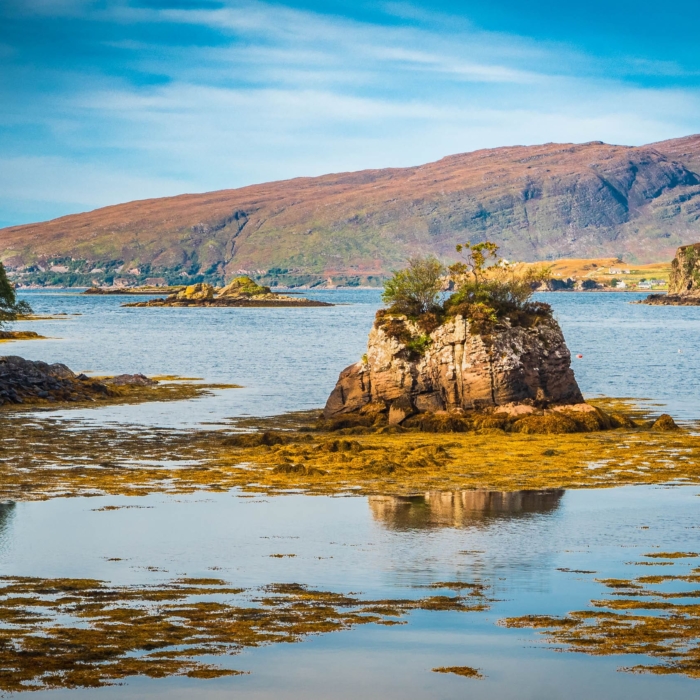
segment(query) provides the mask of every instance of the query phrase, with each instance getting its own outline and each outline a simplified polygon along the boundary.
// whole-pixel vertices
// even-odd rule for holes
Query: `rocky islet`
[[[158,298],[142,302],[138,302],[124,305],[131,307],[307,307],[333,306],[332,304],[302,297],[293,297],[272,292],[270,288],[259,285],[248,276],[241,276],[233,279],[228,285],[220,289],[206,283],[198,283],[177,291],[165,298]]]
[[[528,432],[577,432],[630,426],[628,418],[609,414],[585,402],[570,366],[571,357],[559,325],[544,305],[524,319],[505,319],[493,328],[479,331],[474,321],[459,315],[448,319],[427,335],[416,322],[407,317],[380,310],[369,336],[367,350],[362,360],[343,370],[324,408],[323,417],[327,425],[343,428],[354,423],[365,426],[386,424],[432,431],[461,431],[488,427]]]

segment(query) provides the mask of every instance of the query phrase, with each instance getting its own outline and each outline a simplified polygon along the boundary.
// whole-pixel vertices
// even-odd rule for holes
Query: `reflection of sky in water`
[[[671,697],[692,697],[698,688],[685,678],[645,678],[614,671],[627,661],[554,654],[533,644],[529,630],[505,630],[493,624],[502,616],[529,613],[563,614],[571,609],[583,609],[602,592],[594,577],[627,577],[650,570],[626,564],[659,546],[666,550],[700,550],[697,488],[639,488],[515,494],[428,494],[421,500],[391,502],[377,499],[290,496],[239,498],[233,494],[63,499],[17,505],[10,546],[0,555],[1,571],[25,575],[95,577],[125,583],[165,580],[181,575],[222,577],[246,588],[273,582],[300,582],[324,589],[361,592],[368,597],[416,597],[429,593],[423,586],[438,581],[482,581],[489,584],[498,600],[488,612],[476,614],[422,613],[411,615],[407,626],[361,629],[314,638],[297,645],[247,651],[225,663],[253,672],[250,677],[191,685],[191,681],[132,681],[126,686],[104,692],[122,697],[169,696],[178,687],[206,698],[241,691],[245,697],[357,697],[371,680],[390,697],[404,698],[513,697],[524,682],[528,697],[564,697],[567,678],[595,673],[596,697],[617,698],[631,692],[648,699],[661,689]],[[471,685],[433,676],[428,669],[442,665],[479,665],[489,680]],[[97,511],[107,504],[144,506],[112,511]],[[405,507],[424,511],[406,524]],[[344,684],[337,695],[327,693],[340,678]],[[590,570],[597,574],[578,574],[557,569]],[[295,558],[270,558],[275,553],[296,554]],[[570,697],[589,697],[577,688]]]
[[[62,499],[0,507],[0,572],[15,575],[95,577],[120,583],[152,582],[182,575],[217,575],[243,587],[290,581],[374,597],[425,596],[427,583],[455,580],[487,582],[498,599],[489,612],[474,614],[416,612],[405,626],[367,627],[313,638],[296,645],[282,645],[246,651],[224,663],[252,675],[211,681],[131,679],[125,687],[51,692],[53,697],[203,698],[422,698],[642,699],[696,697],[700,682],[672,676],[658,677],[617,673],[616,668],[639,662],[637,657],[596,658],[555,653],[538,645],[530,630],[505,630],[493,624],[503,615],[560,614],[585,607],[603,592],[595,577],[631,577],[650,569],[628,565],[655,548],[700,551],[700,500],[697,488],[633,488],[519,493],[430,492],[414,498],[297,496],[240,498],[232,494]],[[80,317],[22,325],[58,339],[6,345],[3,351],[101,373],[135,372],[176,374],[244,384],[246,388],[191,402],[67,411],[63,415],[138,423],[191,424],[246,414],[261,415],[322,406],[341,369],[361,356],[380,295],[376,291],[313,292],[313,296],[352,303],[327,309],[120,309],[120,297],[84,297],[62,292],[27,293],[38,312],[81,312]],[[643,397],[667,403],[676,417],[700,417],[700,309],[628,305],[634,294],[543,295],[555,308],[572,352],[585,355],[573,368],[584,393]],[[430,673],[432,666],[467,665],[480,667],[488,679],[480,682]],[[115,511],[97,511],[107,504],[143,506]],[[275,553],[296,554],[295,558],[270,558]],[[587,575],[559,569],[596,571]],[[683,561],[675,569],[694,565]]]

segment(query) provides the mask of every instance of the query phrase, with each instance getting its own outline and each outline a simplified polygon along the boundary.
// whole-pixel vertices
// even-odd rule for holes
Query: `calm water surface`
[[[369,597],[418,597],[426,594],[419,586],[446,580],[480,581],[488,585],[498,601],[485,613],[418,612],[408,616],[408,624],[394,627],[370,626],[312,638],[301,643],[252,649],[221,662],[251,675],[207,681],[130,679],[126,685],[106,689],[41,693],[55,697],[184,698],[504,698],[696,698],[700,683],[683,677],[627,674],[616,669],[645,661],[642,657],[591,657],[548,650],[531,630],[505,630],[494,623],[505,615],[558,614],[584,609],[604,592],[594,578],[635,576],[650,571],[633,563],[655,548],[700,551],[700,488],[628,487],[615,489],[492,494],[474,492],[430,493],[412,499],[293,496],[242,498],[235,494],[60,499],[0,506],[0,570],[7,575],[95,577],[120,584],[164,581],[180,575],[217,575],[244,587],[295,581],[340,592],[359,591]],[[374,290],[308,293],[340,304],[326,309],[121,309],[119,297],[85,297],[62,291],[26,293],[37,313],[82,313],[67,320],[22,324],[53,339],[4,345],[3,352],[68,364],[72,369],[102,373],[178,374],[241,384],[245,389],[224,391],[195,401],[62,412],[82,419],[177,426],[220,422],[239,415],[266,415],[321,406],[342,368],[361,357],[380,295]],[[700,418],[700,308],[630,306],[631,294],[548,294],[541,297],[553,305],[572,352],[584,355],[573,364],[584,394],[643,397],[682,419]],[[431,667],[453,665],[477,666],[487,678],[483,682],[430,672]],[[127,504],[146,507],[102,512],[101,506]],[[596,574],[576,574],[559,569],[585,569]],[[295,558],[269,558],[274,553],[296,554]],[[679,572],[694,564],[680,562],[672,567]]]

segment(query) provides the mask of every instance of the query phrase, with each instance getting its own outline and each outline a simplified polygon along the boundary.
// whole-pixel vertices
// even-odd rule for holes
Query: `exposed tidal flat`
[[[228,434],[256,427],[275,434],[295,426],[301,416],[269,417],[321,407],[342,368],[361,357],[379,299],[378,292],[341,290],[308,294],[348,305],[311,309],[201,309],[195,319],[178,309],[121,309],[118,299],[56,292],[26,294],[38,314],[83,313],[67,322],[37,321],[30,328],[53,339],[12,345],[12,353],[106,375],[132,372],[203,377],[207,382],[245,386],[185,401],[3,415],[4,499],[0,540],[1,616],[18,615],[2,638],[31,654],[30,639],[43,622],[51,631],[37,658],[51,658],[52,668],[26,662],[0,675],[2,689],[15,690],[20,666],[35,676],[25,682],[53,684],[52,696],[187,697],[399,697],[403,698],[512,697],[694,697],[697,692],[697,626],[700,604],[693,585],[700,565],[700,492],[694,422],[700,415],[700,309],[630,306],[628,294],[548,295],[573,355],[577,379],[586,396],[631,397],[650,417],[667,411],[684,426],[680,432],[624,431],[569,435],[322,435],[302,432],[296,444],[235,444]],[[640,600],[633,613],[645,627],[646,647],[615,618],[602,618],[597,601],[614,600],[614,616],[630,612],[619,600]],[[167,633],[150,606],[155,598],[178,629]],[[350,474],[354,459],[394,466],[394,470],[362,469]],[[111,681],[127,684],[83,691],[69,686]],[[617,671],[649,665],[663,667],[664,675]],[[576,628],[586,611],[594,613],[590,633]],[[617,625],[616,639],[601,644],[605,624]],[[98,661],[86,652],[100,648],[113,656]],[[93,636],[56,630],[56,626],[94,631]],[[443,454],[428,454],[440,446],[450,458],[445,479]],[[144,645],[144,629],[163,646]],[[673,622],[649,624],[648,617],[673,617]],[[616,483],[639,484],[612,488],[581,488]],[[241,611],[259,605],[265,616]],[[677,600],[653,593],[682,592]],[[229,669],[246,675],[215,677]],[[567,471],[567,483],[549,477]],[[72,636],[83,648],[66,649]],[[553,654],[557,646],[578,653]],[[283,468],[303,462],[305,471]],[[507,455],[510,467],[498,472]]]

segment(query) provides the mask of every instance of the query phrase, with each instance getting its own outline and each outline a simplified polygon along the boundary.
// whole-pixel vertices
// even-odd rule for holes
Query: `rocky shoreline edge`
[[[0,330],[0,342],[5,341],[25,340],[46,339],[46,337],[32,331],[12,331]]]
[[[77,374],[61,363],[48,364],[44,362],[27,360],[18,356],[0,356],[0,407],[38,407],[42,406],[63,407],[99,403],[105,404],[133,403],[194,398],[208,392],[209,389],[238,388],[237,385],[211,384],[197,384],[172,378],[167,382],[157,380],[141,374],[124,374],[111,377],[89,377],[84,374]]]
[[[665,294],[653,294],[640,301],[631,302],[636,304],[653,305],[682,306],[700,306],[700,295]]]

